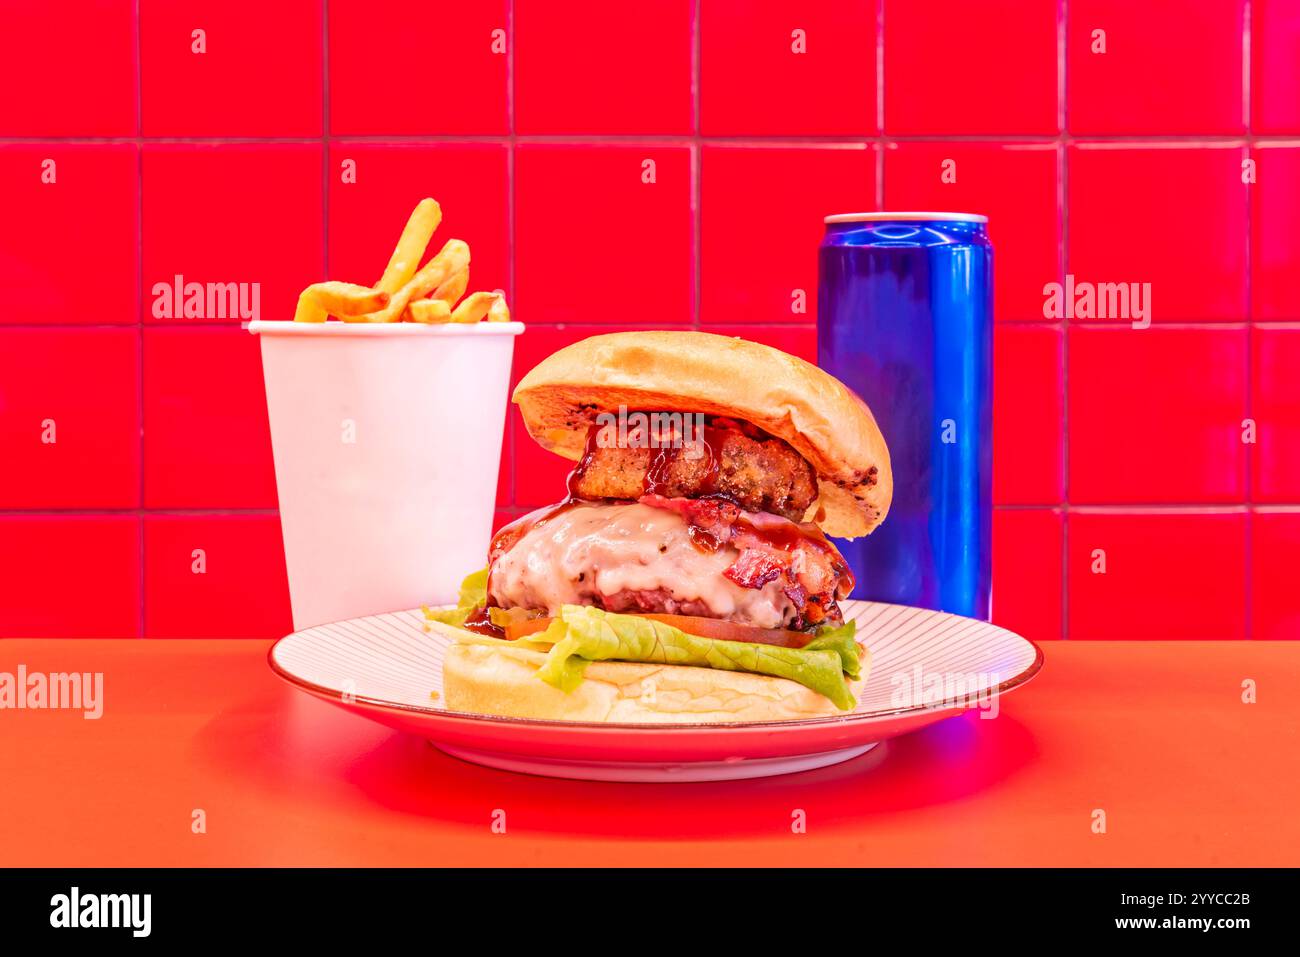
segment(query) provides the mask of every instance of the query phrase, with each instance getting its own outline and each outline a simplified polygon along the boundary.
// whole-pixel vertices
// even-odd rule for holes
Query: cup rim
[[[432,324],[409,322],[373,323],[351,323],[332,321],[318,323],[272,320],[253,320],[247,324],[248,331],[255,335],[335,338],[407,336],[458,337],[464,336],[501,335],[517,336],[525,330],[524,322],[506,322],[450,323]]]

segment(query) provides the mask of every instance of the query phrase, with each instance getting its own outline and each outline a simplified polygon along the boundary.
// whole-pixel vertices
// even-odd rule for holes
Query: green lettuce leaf
[[[488,567],[468,575],[462,582],[457,605],[454,609],[431,609],[427,607],[422,608],[425,619],[457,627],[463,626],[469,615],[486,603]]]
[[[860,676],[860,650],[855,640],[856,630],[856,622],[850,621],[838,626],[826,626],[819,630],[814,640],[805,645],[801,650],[805,651],[828,650],[835,651],[840,657],[844,673],[851,679],[857,680]]]
[[[827,697],[841,710],[851,710],[856,704],[843,676],[859,674],[858,649],[853,640],[855,624],[825,630],[802,650],[763,644],[710,639],[692,635],[653,619],[605,612],[591,607],[565,605],[540,640],[554,644],[537,676],[562,691],[571,692],[579,686],[590,661],[615,660],[707,667],[787,678]]]

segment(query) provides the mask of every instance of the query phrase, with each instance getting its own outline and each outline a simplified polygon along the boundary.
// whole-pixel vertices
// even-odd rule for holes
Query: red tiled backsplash
[[[613,328],[689,327],[745,336],[815,360],[816,249],[823,214],[853,208],[958,208],[988,213],[996,247],[994,619],[1033,638],[1300,638],[1300,597],[1292,575],[1300,534],[1300,0],[1203,0],[1195,5],[1114,0],[826,0],[658,0],[647,7],[581,1],[560,15],[544,0],[472,0],[452,6],[413,2],[82,0],[65,4],[6,4],[0,11],[0,88],[13,91],[0,113],[0,276],[8,295],[0,315],[0,636],[278,636],[290,623],[258,347],[234,317],[189,319],[154,314],[154,283],[188,280],[260,282],[262,316],[288,316],[301,285],[374,272],[418,197],[436,195],[451,233],[472,243],[476,287],[503,287],[528,331],[518,342],[514,379],[559,346]],[[1151,282],[1153,323],[1045,318],[1043,286],[1069,273],[1086,282]],[[569,465],[536,447],[512,412],[498,491],[498,524],[555,497]],[[793,290],[807,292],[808,312],[791,310]]]

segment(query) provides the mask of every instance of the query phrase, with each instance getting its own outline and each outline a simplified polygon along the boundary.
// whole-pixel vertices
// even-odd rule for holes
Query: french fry
[[[297,322],[325,322],[327,318],[327,311],[309,294],[310,290],[306,289],[300,294],[293,320]]]
[[[442,250],[393,294],[387,307],[379,311],[352,318],[352,321],[377,322],[388,322],[399,321],[412,301],[423,298],[443,284],[455,273],[466,269],[470,261],[470,249],[462,240],[451,239],[444,246]]]
[[[450,321],[457,323],[476,323],[486,317],[495,301],[502,298],[498,292],[476,292],[464,299],[451,314]]]
[[[469,267],[453,274],[434,291],[432,298],[444,301],[451,307],[455,306],[465,294],[469,280]]]
[[[444,323],[450,320],[451,308],[449,304],[443,300],[432,298],[413,300],[407,308],[407,314],[413,322],[430,324],[435,323]]]
[[[295,321],[324,321],[325,314],[343,317],[362,315],[382,309],[387,306],[391,298],[389,294],[366,286],[336,281],[330,281],[309,285],[300,296],[298,308],[295,314]]]
[[[435,318],[424,321],[415,315],[417,304],[425,301],[421,299],[412,299],[406,311],[402,313],[402,322],[446,322],[451,313],[451,309],[465,293],[465,286],[469,286],[469,266],[456,273],[452,273],[450,278],[430,294],[429,299],[437,300],[447,307],[447,312],[431,311],[428,307],[424,307],[424,314]]]
[[[394,294],[410,281],[416,274],[420,262],[431,238],[441,221],[441,212],[439,204],[431,198],[425,198],[419,202],[413,211],[390,258],[388,265],[375,288],[383,292]]]
[[[444,302],[448,307],[448,316],[451,308],[464,296],[468,283],[469,271],[468,267],[453,274],[435,289],[429,298]],[[401,321],[425,321],[414,317],[412,309],[420,300],[414,299],[401,317]],[[447,315],[440,315],[435,321],[443,322],[447,320]]]
[[[441,222],[441,208],[435,200],[428,198],[421,200],[411,214],[381,279],[372,287],[336,281],[317,283],[305,288],[299,298],[293,320],[300,322],[324,322],[332,316],[348,322],[418,322],[427,324],[449,322],[472,324],[485,320],[499,322],[510,321],[510,312],[501,290],[474,293],[465,298],[469,283],[470,248],[462,240],[449,239],[438,253],[421,268],[417,268],[432,235]]]

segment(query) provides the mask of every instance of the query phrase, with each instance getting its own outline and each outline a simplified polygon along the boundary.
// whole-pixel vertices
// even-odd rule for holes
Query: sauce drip
[[[644,494],[671,496],[670,485],[673,466],[683,456],[693,459],[699,456],[705,460],[703,477],[696,480],[699,491],[694,497],[723,496],[716,489],[722,463],[720,449],[727,431],[739,432],[753,438],[765,438],[764,433],[748,423],[722,418],[707,420],[697,429],[693,420],[675,419],[665,423],[655,418],[661,415],[685,416],[691,413],[639,413],[646,416],[649,423],[643,432],[640,426],[626,435],[631,447],[649,447],[650,457],[642,484]],[[570,500],[577,498],[577,486],[588,470],[596,452],[600,449],[599,440],[603,427],[594,423],[588,428],[583,454],[568,477],[567,484]],[[682,434],[683,427],[692,434]]]
[[[772,523],[763,527],[757,526],[743,512],[736,521],[736,527],[754,535],[768,545],[788,553],[803,547],[810,547],[829,556],[831,568],[845,596],[851,592],[855,582],[855,577],[836,547],[826,537],[820,528],[814,523],[797,524],[792,522]]]
[[[698,483],[699,497],[718,496],[717,483],[721,468],[721,457],[718,451],[721,447],[723,429],[711,424],[705,424],[698,435],[688,439],[684,438],[679,444],[667,443],[653,449],[651,459],[643,480],[643,494],[668,496],[673,466],[684,456],[691,458],[698,457],[704,459],[703,476]]]
[[[598,438],[600,431],[600,426],[593,424],[589,428],[586,436],[583,455],[569,474],[566,481],[569,503],[577,500],[576,490],[579,483],[585,475],[595,453],[599,447]]]
[[[733,503],[720,497],[712,499],[672,499],[661,496],[646,496],[640,500],[645,504],[678,512],[686,519],[691,540],[701,551],[714,552],[724,544],[731,543],[744,550],[747,541],[757,541],[764,547],[789,554],[801,550],[810,550],[826,555],[836,579],[845,583],[844,594],[848,594],[854,583],[853,574],[835,546],[815,523],[796,523],[778,517],[746,512]]]
[[[551,506],[543,507],[525,515],[500,529],[491,540],[488,557],[489,565],[493,564],[499,556],[513,548],[515,544],[535,528],[541,527],[557,516],[581,503],[578,498],[571,496]]]
[[[505,638],[505,633],[503,629],[491,621],[489,607],[485,602],[485,605],[477,609],[468,616],[463,624],[465,629],[478,634],[492,637]]]

